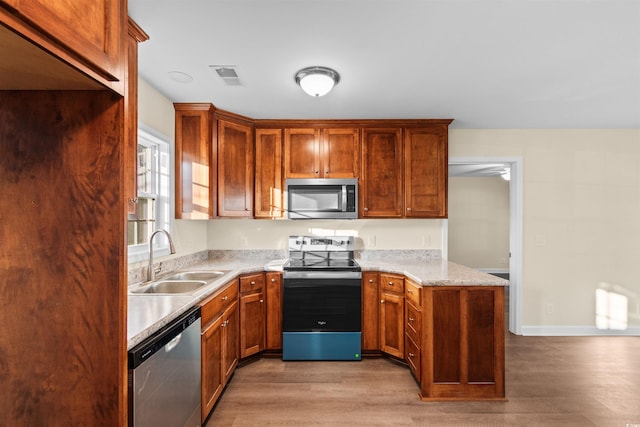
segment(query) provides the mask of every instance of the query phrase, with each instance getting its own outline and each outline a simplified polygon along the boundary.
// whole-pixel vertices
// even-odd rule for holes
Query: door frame
[[[509,278],[510,282],[509,289],[509,331],[518,335],[522,335],[522,282],[523,260],[523,157],[449,157],[448,165],[457,164],[476,164],[480,165],[501,163],[510,166],[509,192],[510,230],[509,234],[510,246]],[[444,258],[448,260],[448,219],[445,219],[443,229],[443,250]]]

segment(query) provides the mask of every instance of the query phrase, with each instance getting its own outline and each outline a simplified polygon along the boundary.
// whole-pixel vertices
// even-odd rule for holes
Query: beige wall
[[[448,260],[474,268],[496,270],[509,269],[509,182],[499,177],[449,177],[448,204]]]
[[[356,249],[433,249],[442,250],[442,220],[424,220],[418,219],[398,220],[264,220],[219,219],[209,221],[208,236],[208,248],[213,249],[287,249],[288,236],[314,234],[338,235],[342,234],[356,236]]]
[[[449,157],[521,157],[523,161],[523,246],[522,320],[525,326],[559,326],[580,329],[595,326],[596,289],[615,289],[615,293],[627,297],[627,324],[637,328],[640,324],[640,189],[640,130],[454,130],[450,131]]]

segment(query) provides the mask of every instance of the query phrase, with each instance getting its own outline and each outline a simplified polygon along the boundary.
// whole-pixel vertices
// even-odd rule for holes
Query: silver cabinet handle
[[[364,211],[368,211],[369,210],[366,206],[364,209]]]
[[[251,285],[255,285],[257,283],[255,281],[251,281],[250,283]]]
[[[228,300],[228,296],[224,296],[220,299],[222,299],[222,301],[227,301]]]
[[[381,300],[380,303],[382,304],[386,301],[383,300]]]
[[[273,283],[276,281],[273,277],[271,280],[272,284]]]
[[[409,357],[413,358],[415,355],[415,354],[410,352],[409,355]]]
[[[409,208],[406,209],[409,211],[411,211],[413,209],[409,207]]]
[[[410,317],[408,318],[409,322],[413,322],[414,320],[414,318]]]
[[[260,299],[259,302],[262,303],[263,303],[263,299]]]

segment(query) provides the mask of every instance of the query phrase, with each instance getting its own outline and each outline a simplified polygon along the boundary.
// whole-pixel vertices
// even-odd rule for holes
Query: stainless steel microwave
[[[288,219],[358,219],[358,179],[341,179],[333,178],[321,179],[311,178],[309,179],[287,179],[286,184],[288,207],[287,205]]]

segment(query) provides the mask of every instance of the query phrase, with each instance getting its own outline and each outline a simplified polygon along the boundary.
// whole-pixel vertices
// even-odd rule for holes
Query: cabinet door
[[[238,301],[233,301],[225,311],[224,316],[224,330],[222,348],[223,348],[222,367],[221,365],[222,371],[223,384],[226,384],[238,363],[239,357],[239,324]]]
[[[241,333],[240,358],[242,358],[258,353],[264,349],[265,327],[265,313],[264,294],[261,292],[242,296],[240,299],[240,315]]]
[[[404,297],[398,294],[385,291],[382,290],[380,304],[380,346],[382,351],[386,353],[404,359]]]
[[[402,130],[398,128],[391,128],[387,129],[363,129],[362,148],[362,166],[360,194],[360,216],[364,218],[399,218],[403,216],[403,157]]]
[[[129,19],[128,26],[127,51],[127,72],[125,76],[125,120],[124,167],[125,179],[124,177],[125,192],[125,196],[127,203],[127,214],[136,214],[137,200],[137,139],[138,117],[138,43],[147,40],[148,36],[133,20]]]
[[[379,338],[379,322],[380,302],[378,273],[374,272],[364,272],[362,280],[362,351],[380,351]]]
[[[214,183],[216,171],[215,154],[213,142],[213,104],[173,104],[176,112],[175,123],[175,149],[176,165],[175,169],[176,197],[176,219],[209,219],[215,216],[216,189]]]
[[[282,349],[282,274],[278,272],[268,272],[266,275],[266,327],[265,350],[278,350]]]
[[[225,321],[224,316],[220,316],[203,330],[201,338],[201,398],[201,419],[204,422],[222,391],[224,384],[222,365],[223,351],[223,325]]]
[[[0,3],[7,4],[16,11],[11,17],[17,16],[38,30],[24,34],[29,38],[41,31],[55,41],[46,47],[57,55],[60,50],[70,55],[72,59],[76,60],[107,81],[114,82],[118,81],[123,82],[125,74],[125,45],[127,21],[125,0],[84,0],[72,1],[32,0],[2,0]],[[24,27],[16,24],[19,32],[23,32]],[[41,37],[36,37],[36,41],[40,41]]]
[[[320,178],[320,129],[305,128],[303,129],[285,129],[285,178]]]
[[[439,126],[430,128],[405,129],[405,216],[410,217],[437,218],[447,218],[447,172],[448,168],[447,161],[447,129]]]
[[[218,215],[222,217],[253,217],[254,169],[254,152],[253,131],[251,127],[247,125],[230,122],[223,120],[218,120]]]
[[[256,150],[255,173],[255,205],[254,214],[256,218],[278,218],[283,216],[283,191],[282,168],[282,131],[279,129],[256,129]]]
[[[321,159],[321,171],[320,175],[325,178],[357,178],[359,175],[359,141],[357,129],[322,129]]]

